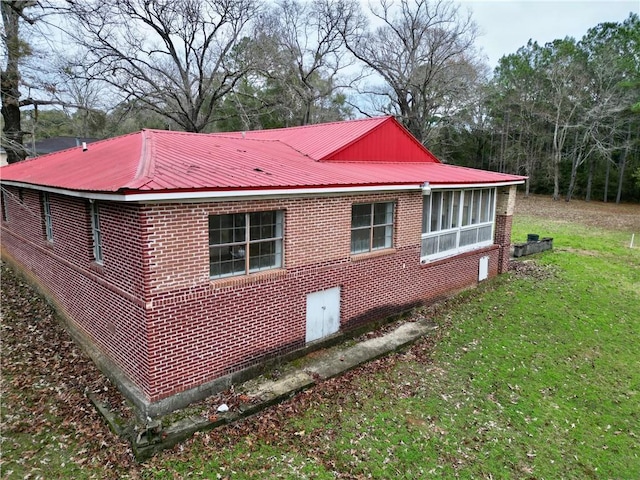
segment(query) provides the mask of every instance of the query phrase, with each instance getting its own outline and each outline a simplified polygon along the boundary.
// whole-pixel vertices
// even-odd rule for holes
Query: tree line
[[[493,75],[475,46],[479,31],[471,15],[452,0],[374,0],[366,9],[358,0],[278,0],[270,4],[256,0],[16,0],[2,3],[4,61],[2,67],[2,144],[11,163],[25,158],[35,139],[61,134],[107,137],[148,127],[203,132],[285,127],[382,114],[392,114],[417,138],[445,162],[529,176],[525,192],[547,193],[556,198],[640,201],[640,19],[633,12],[622,22],[597,24],[580,39],[564,38],[542,45],[532,40],[514,53],[502,57]]]

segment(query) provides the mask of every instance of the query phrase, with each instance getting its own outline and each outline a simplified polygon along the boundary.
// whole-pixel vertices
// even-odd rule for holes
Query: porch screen
[[[453,255],[492,244],[495,214],[495,188],[432,191],[430,195],[424,197],[423,204],[423,210],[421,260],[426,261]]]

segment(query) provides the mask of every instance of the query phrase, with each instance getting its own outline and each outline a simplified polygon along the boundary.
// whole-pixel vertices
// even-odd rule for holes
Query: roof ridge
[[[153,140],[153,130],[144,129],[138,132],[141,138],[140,143],[140,156],[137,169],[134,178],[124,187],[131,188],[139,188],[153,179],[153,175],[155,170],[155,160],[154,156],[155,144]]]
[[[302,125],[297,126],[272,128],[253,130],[246,130],[246,132],[260,132],[265,131],[284,130],[305,129],[330,125],[349,123],[361,122],[379,120],[377,121],[382,121],[394,117],[391,115],[383,115],[381,116],[343,120],[338,120],[330,122],[326,122]],[[239,132],[220,132],[220,134],[227,133],[241,133]]]

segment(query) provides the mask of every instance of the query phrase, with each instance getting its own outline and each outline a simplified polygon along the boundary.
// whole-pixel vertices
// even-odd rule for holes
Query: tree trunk
[[[559,183],[560,171],[559,167],[562,155],[562,147],[564,143],[564,132],[560,131],[559,119],[560,115],[560,110],[558,107],[554,129],[552,159],[553,165],[554,183],[553,200],[556,201],[559,199]]]
[[[571,200],[575,184],[577,174],[577,170],[578,160],[575,156],[572,162],[570,181],[565,198],[565,202],[569,202]]]
[[[610,159],[606,159],[606,171],[605,178],[604,193],[604,197],[603,202],[607,204],[608,198],[608,189],[609,183],[610,169],[611,163]]]
[[[12,7],[9,2],[1,2],[3,25],[5,30],[6,52],[7,59],[6,70],[2,71],[2,77],[0,83],[0,91],[2,99],[1,112],[4,122],[3,132],[4,136],[3,141],[8,163],[16,163],[26,158],[26,151],[23,146],[24,133],[22,131],[19,99],[20,95],[19,90],[20,77],[19,70],[19,61],[21,54],[21,41],[19,37],[19,18],[24,6],[17,4]]]
[[[622,188],[623,184],[625,165],[626,165],[627,149],[622,154],[620,160],[619,169],[618,186],[616,198],[616,204],[619,204],[621,200]]]
[[[585,201],[590,202],[591,198],[591,194],[593,181],[594,170],[595,170],[596,159],[595,155],[593,155],[589,163],[589,167],[587,183]]]
[[[575,182],[577,174],[577,170],[579,163],[579,154],[577,148],[577,141],[578,133],[576,129],[576,131],[574,142],[574,153],[572,161],[572,165],[571,170],[569,186],[568,187],[565,198],[565,202],[569,202],[571,199],[575,185]]]
[[[624,172],[631,139],[631,124],[629,123],[627,136],[625,148],[622,154],[620,159],[619,170],[618,189],[616,199],[616,204],[619,204],[621,200],[622,189],[624,176]]]

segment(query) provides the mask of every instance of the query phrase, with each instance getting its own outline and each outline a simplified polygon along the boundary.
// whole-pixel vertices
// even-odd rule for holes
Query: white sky
[[[570,36],[578,40],[591,28],[602,22],[621,22],[628,17],[630,12],[640,13],[640,0],[564,0],[560,1],[544,0],[458,0],[463,8],[467,7],[471,9],[473,18],[480,28],[482,34],[476,44],[483,49],[492,70],[496,67],[499,58],[506,54],[515,53],[519,47],[526,45],[529,39],[536,40],[541,45],[559,38]]]

